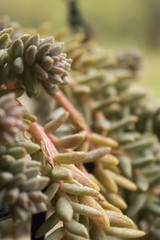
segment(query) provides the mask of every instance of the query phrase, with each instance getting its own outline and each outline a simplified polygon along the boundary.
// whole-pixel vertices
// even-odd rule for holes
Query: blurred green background
[[[91,25],[94,31],[94,38],[103,46],[110,49],[114,48],[115,49],[127,47],[137,47],[143,52],[145,61],[140,78],[142,83],[155,91],[156,95],[160,98],[160,29],[160,0],[82,0],[78,0],[79,6],[83,16],[87,22]],[[0,0],[0,16],[8,15],[11,20],[17,21],[26,26],[37,26],[46,21],[51,23],[51,30],[55,32],[67,25],[68,1],[70,0],[29,0],[25,1],[21,0]]]

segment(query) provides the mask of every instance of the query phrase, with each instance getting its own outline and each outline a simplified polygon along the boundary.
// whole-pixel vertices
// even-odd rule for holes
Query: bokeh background
[[[114,48],[115,49],[127,47],[137,47],[142,51],[145,59],[141,75],[140,76],[140,82],[154,90],[157,96],[160,97],[160,0],[81,0],[77,0],[82,14],[86,21],[92,26],[94,33],[94,38],[103,46],[110,49]],[[21,0],[0,0],[0,16],[8,15],[11,20],[18,21],[26,26],[38,26],[44,22],[50,22],[51,26],[51,32],[53,33],[67,25],[68,15],[68,4],[69,0],[29,0],[25,1]]]

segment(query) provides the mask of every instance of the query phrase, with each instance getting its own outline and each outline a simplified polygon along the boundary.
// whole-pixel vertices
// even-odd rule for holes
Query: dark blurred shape
[[[45,222],[46,216],[46,212],[40,212],[42,213],[34,214],[33,213],[32,218],[31,231],[31,240],[44,240],[44,236],[40,237],[41,238],[36,238],[35,236],[40,226]]]
[[[9,212],[8,205],[6,205],[1,209],[0,210],[0,221],[2,221],[8,218],[9,218]]]
[[[83,17],[78,5],[78,0],[67,0],[68,2],[68,20],[69,24],[74,32],[78,32],[80,31],[84,32],[85,36],[85,41],[89,40],[93,35],[93,32],[91,27],[89,23],[85,21],[84,17]]]
[[[152,47],[157,47],[159,45],[160,41],[160,1],[154,0],[148,0],[146,1],[147,13],[148,18],[147,20],[148,24],[147,25],[147,40],[148,44]]]

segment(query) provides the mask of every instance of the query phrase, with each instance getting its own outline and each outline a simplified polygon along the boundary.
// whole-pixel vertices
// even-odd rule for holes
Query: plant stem
[[[72,104],[66,97],[63,93],[62,91],[58,91],[54,97],[58,104],[64,108],[65,110],[69,112],[69,117],[72,122],[76,127],[77,128],[80,130],[84,130],[88,132],[89,130],[89,128],[84,118],[83,117]]]
[[[45,133],[43,128],[39,125],[38,124],[37,122],[34,122],[30,124],[29,132],[30,131],[33,137],[34,136],[36,139],[37,140],[41,143],[41,148],[49,163],[53,168],[55,164],[55,163],[54,159],[56,154],[59,152],[57,150],[51,141]]]

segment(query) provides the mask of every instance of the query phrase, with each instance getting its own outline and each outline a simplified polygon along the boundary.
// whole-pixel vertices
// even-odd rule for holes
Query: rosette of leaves
[[[25,129],[25,125],[23,121],[22,122],[22,118],[24,114],[24,109],[23,107],[18,105],[18,103],[15,98],[15,95],[13,94],[8,94],[1,97],[0,98],[0,141],[6,144],[7,143],[11,144],[13,143],[17,140],[17,136],[21,131]]]
[[[49,37],[45,39],[40,38],[38,34],[33,35],[25,34],[18,38],[11,40],[10,36],[12,33],[12,28],[4,29],[0,32],[0,82],[6,84],[7,86],[11,85],[20,87],[21,86],[25,88],[29,96],[37,94],[39,88],[39,84],[43,85],[47,88],[53,88],[59,85],[68,83],[68,72],[70,68],[71,60],[66,58],[66,54],[62,53],[63,49],[63,43],[54,43],[53,37]]]
[[[23,220],[23,221],[27,219],[29,213],[34,213],[32,214],[46,210],[45,200],[46,202],[47,198],[42,192],[42,191],[49,182],[49,178],[40,176],[41,175],[40,170],[40,166],[41,166],[40,162],[29,159],[28,154],[32,154],[36,152],[40,149],[39,145],[29,141],[18,141],[18,143],[11,146],[7,147],[2,144],[0,146],[1,151],[0,152],[0,178],[1,182],[0,187],[0,209],[7,205],[9,209],[9,213],[15,222]]]

